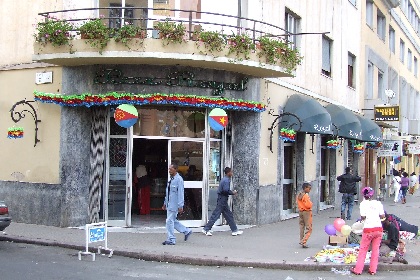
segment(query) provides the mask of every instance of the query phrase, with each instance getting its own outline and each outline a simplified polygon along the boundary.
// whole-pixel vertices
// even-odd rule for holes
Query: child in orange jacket
[[[299,211],[299,216],[300,236],[300,240],[299,244],[304,248],[309,248],[306,244],[312,232],[312,203],[310,199],[309,193],[311,189],[311,185],[308,183],[303,183],[302,187],[302,191],[298,194],[296,199]]]

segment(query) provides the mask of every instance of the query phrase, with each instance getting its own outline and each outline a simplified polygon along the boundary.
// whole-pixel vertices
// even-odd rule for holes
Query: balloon
[[[326,225],[324,229],[327,234],[330,235],[335,235],[336,233],[336,228],[335,230],[334,225],[328,224],[330,225]]]
[[[348,225],[344,225],[341,227],[341,231],[340,232],[345,236],[349,236],[351,232],[351,227]]]
[[[341,231],[342,226],[346,225],[345,224],[345,221],[343,219],[339,218],[335,219],[334,223],[334,227],[337,231]]]

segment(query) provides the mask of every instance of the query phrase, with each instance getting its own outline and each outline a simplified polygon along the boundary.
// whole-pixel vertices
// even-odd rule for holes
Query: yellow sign
[[[384,106],[378,107],[380,106],[375,106],[374,111],[375,121],[399,121],[399,106]]]

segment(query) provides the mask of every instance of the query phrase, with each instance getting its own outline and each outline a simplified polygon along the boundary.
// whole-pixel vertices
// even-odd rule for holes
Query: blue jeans
[[[218,195],[216,208],[215,209],[212,214],[208,222],[203,228],[206,231],[210,231],[216,221],[220,216],[222,213],[226,220],[232,232],[238,231],[237,230],[237,226],[234,220],[233,215],[228,205],[228,196]]]
[[[341,212],[341,217],[344,219],[345,212],[346,208],[346,204],[347,206],[348,204],[347,215],[346,219],[349,220],[351,219],[352,209],[353,211],[354,199],[354,194],[351,194],[345,193],[342,195]]]
[[[177,220],[177,216],[178,212],[177,211],[173,211],[167,210],[166,228],[167,232],[167,241],[171,242],[175,244],[176,242],[176,238],[174,233],[174,229],[181,233],[187,234],[190,230],[182,224]]]

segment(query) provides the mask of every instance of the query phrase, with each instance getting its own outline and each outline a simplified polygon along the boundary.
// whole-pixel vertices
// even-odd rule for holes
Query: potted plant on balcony
[[[51,17],[47,17],[45,21],[38,23],[36,27],[36,33],[34,34],[35,40],[44,46],[48,44],[52,44],[55,47],[66,45],[70,45],[70,51],[72,47],[71,40],[75,37],[70,33],[75,29],[72,23],[64,20],[59,20]]]
[[[147,38],[147,34],[145,30],[144,30],[139,26],[137,26],[131,23],[125,23],[123,26],[115,31],[114,39],[116,42],[120,42],[130,49],[129,44],[133,38],[137,38],[140,39],[139,42],[141,44],[143,43],[143,39]]]
[[[186,30],[185,26],[181,23],[177,24],[168,20],[163,20],[165,21],[159,21],[154,28],[159,31],[159,36],[162,41],[163,45],[167,45],[170,43],[180,43],[180,44],[185,41],[184,38]]]
[[[100,18],[94,18],[96,19],[91,19],[87,21],[79,27],[79,31],[82,39],[87,39],[86,43],[89,43],[92,47],[100,49],[98,50],[101,55],[104,48],[105,48],[110,40],[110,29],[106,25]]]
[[[206,50],[213,54],[217,52],[221,52],[224,48],[226,44],[226,40],[225,36],[216,31],[211,31],[199,30],[194,33],[194,35],[197,39],[196,44],[198,48],[203,45]],[[202,53],[201,50],[200,53]]]
[[[250,58],[250,53],[255,50],[255,45],[251,37],[245,33],[240,33],[242,34],[233,34],[228,36],[227,39],[228,46],[229,52],[228,50],[228,55],[234,53],[238,60],[242,60],[243,58],[248,59]]]

